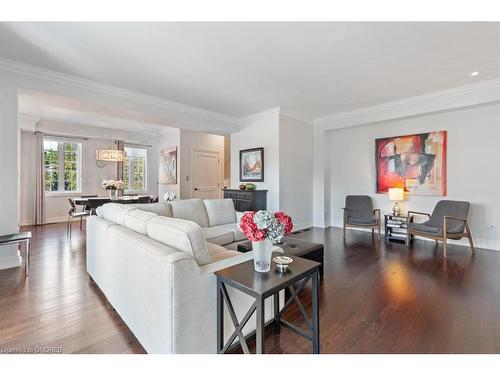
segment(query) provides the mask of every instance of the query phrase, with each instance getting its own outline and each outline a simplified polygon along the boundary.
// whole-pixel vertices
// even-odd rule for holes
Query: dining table
[[[75,205],[84,206],[89,206],[89,199],[98,199],[103,202],[105,203],[102,204],[113,202],[125,204],[130,203],[138,203],[140,198],[146,197],[146,196],[142,196],[136,195],[138,196],[119,196],[111,198],[109,197],[78,197],[72,198],[73,201]]]

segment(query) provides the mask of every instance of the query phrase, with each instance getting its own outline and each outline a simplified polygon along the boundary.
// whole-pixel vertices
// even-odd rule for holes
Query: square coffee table
[[[245,354],[250,354],[242,329],[255,311],[256,313],[256,354],[263,354],[265,350],[264,345],[265,314],[264,303],[267,298],[274,297],[273,315],[274,332],[278,335],[282,326],[312,342],[312,350],[314,354],[319,354],[320,350],[319,339],[319,271],[320,263],[289,255],[293,260],[286,273],[279,273],[276,269],[274,261],[269,272],[261,273],[255,271],[253,260],[249,260],[239,264],[220,270],[215,273],[217,277],[217,350],[219,354],[226,353],[237,336]],[[254,302],[240,322],[237,317],[227,290],[226,284],[254,298]],[[293,302],[297,304],[300,312],[309,329],[305,330],[287,321],[282,318],[283,313]],[[307,313],[300,301],[298,296],[310,279],[312,282],[312,319],[308,317]],[[226,343],[224,343],[224,302],[227,307],[235,330]],[[279,296],[280,290],[289,289],[290,297],[285,300],[284,306],[280,310]]]

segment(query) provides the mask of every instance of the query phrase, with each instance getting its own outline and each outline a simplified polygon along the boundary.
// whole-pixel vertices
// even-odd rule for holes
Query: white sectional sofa
[[[213,239],[217,242],[225,242],[239,237],[235,230],[236,212],[231,213],[227,201],[212,201],[191,200],[174,202],[170,204],[124,205],[111,203],[98,208],[98,215],[89,217],[87,221],[87,271],[112,305],[140,342],[148,353],[216,353],[216,271],[252,258],[252,252],[242,254],[227,249],[205,239]],[[233,289],[228,289],[238,317],[242,318],[252,303],[251,298]],[[226,309],[225,323],[225,336],[227,340],[234,329]],[[273,300],[269,298],[266,302],[266,319],[271,320]],[[252,317],[245,328],[245,335],[255,330],[255,321]]]
[[[234,205],[232,199],[189,199],[187,200],[179,200],[168,203],[133,204],[133,207],[146,211],[150,211],[162,216],[170,217],[187,220],[197,223],[201,227],[207,241],[223,246],[236,241],[244,240],[245,238],[238,226],[239,219],[242,213],[235,211]]]

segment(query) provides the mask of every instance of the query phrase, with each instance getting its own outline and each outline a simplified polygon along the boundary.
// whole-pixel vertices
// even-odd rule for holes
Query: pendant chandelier
[[[99,149],[101,150],[96,150],[96,161],[115,162],[124,162],[126,159],[126,155],[125,151],[117,149]],[[111,139],[113,139],[113,129],[115,125],[114,120],[111,131]],[[118,142],[114,143],[118,144]]]

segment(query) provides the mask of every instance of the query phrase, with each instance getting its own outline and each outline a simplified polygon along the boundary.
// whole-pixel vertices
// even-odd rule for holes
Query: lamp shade
[[[126,154],[124,151],[120,150],[110,150],[104,149],[102,150],[96,150],[96,160],[103,161],[118,162],[122,162],[126,160]]]
[[[394,201],[403,201],[404,199],[404,189],[402,188],[389,188],[388,191],[388,196],[389,200]]]

